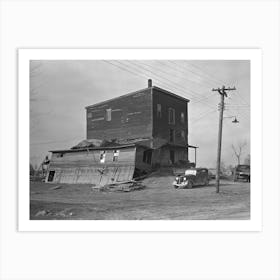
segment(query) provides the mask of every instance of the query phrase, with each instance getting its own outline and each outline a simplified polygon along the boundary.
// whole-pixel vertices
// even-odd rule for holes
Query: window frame
[[[162,107],[160,103],[157,103],[157,118],[162,118]]]
[[[106,109],[105,110],[105,118],[106,122],[108,122],[112,121],[112,109],[110,108]]]
[[[180,120],[183,125],[185,122],[185,114],[186,113],[182,112],[180,114]]]
[[[168,124],[175,125],[175,116],[176,112],[175,114],[175,109],[170,107],[168,109]]]

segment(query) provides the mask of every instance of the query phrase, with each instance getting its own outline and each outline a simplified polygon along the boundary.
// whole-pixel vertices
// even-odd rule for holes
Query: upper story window
[[[161,111],[162,107],[161,109],[161,104],[157,104],[157,117],[160,118],[161,118],[162,114],[162,109]]]
[[[92,118],[92,112],[88,112],[87,115],[88,118]]]
[[[181,130],[181,137],[184,141],[186,138],[186,131],[185,130]]]
[[[181,112],[180,117],[181,123],[185,123],[185,116],[184,112]]]
[[[171,124],[175,124],[175,110],[176,109],[170,108],[168,110],[168,123]]]
[[[111,109],[106,109],[105,120],[107,121],[111,121],[112,119],[112,109],[110,108]]]

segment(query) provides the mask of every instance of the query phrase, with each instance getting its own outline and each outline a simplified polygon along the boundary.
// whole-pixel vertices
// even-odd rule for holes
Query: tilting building
[[[87,131],[86,140],[71,149],[51,151],[52,155],[46,182],[65,183],[87,183],[103,185],[130,180],[134,177],[161,166],[189,165],[189,148],[197,148],[188,144],[188,108],[189,100],[166,90],[152,85],[152,81],[149,79],[147,88],[86,107]]]

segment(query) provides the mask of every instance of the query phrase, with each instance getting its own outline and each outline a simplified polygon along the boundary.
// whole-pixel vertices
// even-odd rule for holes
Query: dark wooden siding
[[[167,94],[157,89],[153,89],[153,138],[161,138],[166,140],[170,143],[170,129],[174,129],[175,138],[173,144],[181,145],[186,146],[188,143],[188,102],[183,100]],[[175,124],[169,124],[168,119],[168,109],[172,107],[175,111]],[[161,117],[158,116],[157,111],[157,104],[161,104]],[[185,117],[185,121],[186,122],[182,123],[180,113],[184,113]],[[185,133],[185,140],[181,135],[182,131],[186,132]]]
[[[88,107],[86,111],[87,113],[87,139],[131,139],[147,137],[152,137],[152,115],[151,88],[131,94],[127,95],[95,105]],[[106,121],[106,109],[111,109],[111,121]]]

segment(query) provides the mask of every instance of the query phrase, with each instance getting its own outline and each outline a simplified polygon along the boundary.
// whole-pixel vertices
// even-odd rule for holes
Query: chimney
[[[148,87],[152,87],[152,79],[148,79]]]

